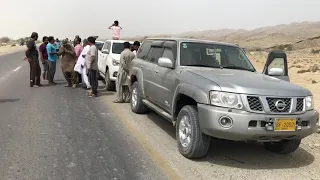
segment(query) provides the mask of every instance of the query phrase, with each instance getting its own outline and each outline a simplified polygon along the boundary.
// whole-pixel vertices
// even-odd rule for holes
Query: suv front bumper
[[[316,110],[308,111],[303,114],[280,115],[270,114],[264,114],[252,113],[245,111],[241,110],[237,110],[212,106],[203,104],[197,104],[201,131],[205,134],[218,138],[236,141],[266,141],[286,139],[301,139],[312,134],[317,131],[319,120],[319,114]],[[296,118],[299,128],[294,131],[275,131],[272,129],[267,130],[266,126],[271,124],[273,128],[273,123],[275,118]],[[229,117],[232,121],[232,126],[228,128],[224,128],[218,120],[222,117]]]

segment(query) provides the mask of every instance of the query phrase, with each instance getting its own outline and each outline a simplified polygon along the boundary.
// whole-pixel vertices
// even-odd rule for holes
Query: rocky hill
[[[228,42],[238,44],[243,47],[249,49],[284,49],[291,50],[311,48],[318,49],[320,48],[320,21],[318,22],[306,22],[298,23],[284,24],[273,26],[263,27],[251,30],[239,29],[228,29],[212,30],[198,31],[186,32],[179,34],[164,35],[160,35],[148,36],[151,37],[181,37],[195,39],[204,39],[217,41]],[[135,37],[130,39],[143,39],[146,37]]]

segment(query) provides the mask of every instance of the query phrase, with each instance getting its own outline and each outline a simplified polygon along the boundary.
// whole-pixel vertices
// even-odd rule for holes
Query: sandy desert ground
[[[11,45],[6,45],[8,46],[0,46],[0,55],[2,55],[15,52],[23,50],[25,47],[26,46],[15,46],[11,47]]]

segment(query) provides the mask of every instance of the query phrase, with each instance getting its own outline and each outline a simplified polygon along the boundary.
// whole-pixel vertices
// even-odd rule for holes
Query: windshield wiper
[[[230,66],[223,66],[220,68],[231,69],[245,70],[247,71],[254,72],[256,72],[254,70],[241,67],[237,66],[230,65],[232,66],[228,65]]]

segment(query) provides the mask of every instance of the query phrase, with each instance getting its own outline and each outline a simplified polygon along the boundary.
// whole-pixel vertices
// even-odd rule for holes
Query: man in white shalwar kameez
[[[85,61],[85,57],[90,48],[90,46],[87,39],[84,39],[83,42],[83,49],[80,55],[74,68],[75,71],[82,75],[82,79],[84,83],[85,81],[86,87],[86,88],[88,91],[91,87],[88,78],[87,73],[87,69]]]

